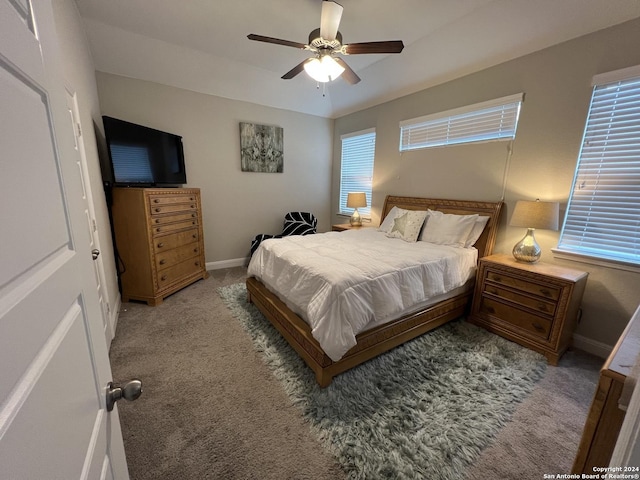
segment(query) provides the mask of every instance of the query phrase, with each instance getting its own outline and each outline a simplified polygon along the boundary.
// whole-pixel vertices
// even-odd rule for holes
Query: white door
[[[128,475],[117,409],[109,413],[105,407],[106,386],[111,376],[90,249],[91,240],[84,215],[81,178],[75,160],[73,136],[67,114],[64,87],[61,80],[52,8],[50,0],[0,0],[0,178],[1,184],[0,219],[0,477],[12,479],[127,479]]]
[[[115,325],[112,324],[109,303],[106,291],[106,280],[104,272],[103,258],[100,254],[101,250],[97,223],[95,214],[94,203],[83,140],[83,128],[81,124],[76,94],[71,92],[66,88],[66,99],[69,118],[74,136],[74,150],[76,154],[76,164],[81,177],[82,185],[82,198],[86,223],[90,236],[90,249],[92,254],[96,286],[102,317],[103,329],[108,349],[115,334]]]

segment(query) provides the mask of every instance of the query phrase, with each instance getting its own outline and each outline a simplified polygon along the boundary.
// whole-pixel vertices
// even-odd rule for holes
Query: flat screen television
[[[180,136],[103,115],[105,134],[109,155],[113,186],[177,186],[187,183],[182,140]]]

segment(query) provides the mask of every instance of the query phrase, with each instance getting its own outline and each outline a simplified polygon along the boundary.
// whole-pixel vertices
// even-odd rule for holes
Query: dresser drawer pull
[[[158,248],[162,248],[164,245],[164,243],[160,242],[162,243],[158,243],[157,246]]]
[[[194,248],[193,251],[195,253],[199,252],[198,251],[198,248]]]
[[[197,237],[194,233],[192,236],[193,239],[196,239]]]
[[[160,219],[156,219],[155,222],[156,223],[160,223]]]
[[[156,203],[156,204],[160,202],[159,199],[154,199],[154,203]]]
[[[156,212],[158,213],[162,211],[161,210],[160,208],[156,208],[155,211]]]
[[[160,232],[163,230],[161,228],[157,228],[156,231],[156,232]]]
[[[538,310],[542,312],[548,312],[548,309],[546,304],[539,304],[538,306]]]
[[[490,307],[486,307],[486,311],[491,314],[495,313],[495,309],[494,308],[489,306]]]
[[[191,205],[190,209],[191,208],[195,208],[195,205]]]
[[[166,275],[164,275],[161,277],[161,281],[165,281],[167,279]]]
[[[159,264],[162,265],[163,265],[167,262],[165,261],[167,260],[164,259],[160,260]]]
[[[540,292],[543,295],[547,297],[551,297],[551,292],[547,289],[541,289]]]
[[[196,261],[194,264],[195,266],[199,266],[200,262]]]
[[[194,197],[190,197],[190,201],[194,201]]]
[[[498,282],[502,282],[502,278],[501,277],[496,275],[496,276],[493,277],[494,281]]]
[[[545,330],[543,326],[536,322],[535,321],[532,325],[537,331],[544,332]]]
[[[192,218],[195,218],[196,216],[195,212],[194,214],[191,215]]]
[[[193,223],[192,221],[192,225],[195,225],[196,224],[195,220]]]

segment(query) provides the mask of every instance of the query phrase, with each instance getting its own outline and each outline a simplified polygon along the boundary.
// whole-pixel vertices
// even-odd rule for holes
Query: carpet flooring
[[[336,377],[329,387],[322,389],[317,385],[313,373],[255,306],[248,303],[245,285],[241,283],[218,289],[233,314],[243,325],[292,400],[309,420],[327,450],[332,451],[351,480],[438,478],[457,480],[505,423],[518,404],[530,393],[546,369],[546,361],[543,356],[461,320],[449,323]]]
[[[163,304],[153,307],[134,302],[123,304],[110,353],[114,380],[121,381],[134,377],[142,378],[144,394],[135,403],[119,402],[118,406],[131,480],[160,479],[344,479],[348,474],[323,444],[301,409],[287,394],[242,326],[233,316],[217,293],[218,288],[244,281],[246,269],[239,267],[211,272],[210,278],[198,282],[167,298]],[[569,351],[557,367],[549,367],[529,395],[516,407],[508,421],[460,478],[539,479],[546,473],[569,473],[597,380],[602,360],[578,351]]]

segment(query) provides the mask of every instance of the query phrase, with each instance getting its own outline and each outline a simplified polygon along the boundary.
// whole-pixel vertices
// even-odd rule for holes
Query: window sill
[[[551,250],[555,258],[566,260],[575,261],[595,265],[611,268],[638,273],[640,273],[640,265],[625,262],[599,258],[593,256],[560,250],[556,248],[552,248]]]

